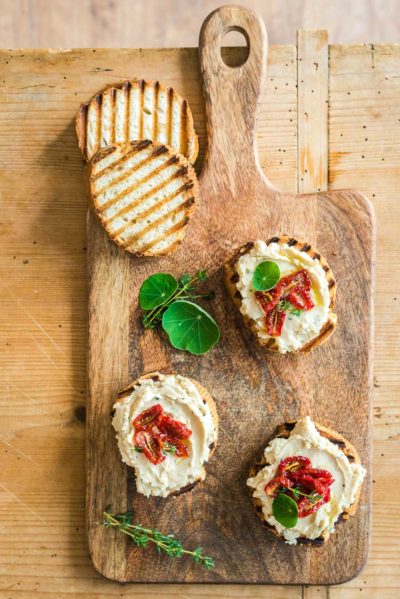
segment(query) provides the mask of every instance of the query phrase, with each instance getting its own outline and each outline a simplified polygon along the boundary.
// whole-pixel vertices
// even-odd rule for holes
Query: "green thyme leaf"
[[[172,558],[180,558],[186,555],[190,556],[196,563],[200,564],[207,570],[214,567],[214,562],[212,558],[208,556],[204,556],[202,548],[198,548],[192,551],[183,548],[182,543],[171,534],[165,534],[155,529],[146,528],[139,524],[132,524],[132,513],[128,512],[124,514],[113,515],[105,510],[103,525],[107,528],[114,527],[122,533],[130,537],[131,541],[139,547],[146,548],[150,542],[154,545],[159,553],[163,553]]]
[[[139,292],[139,305],[144,310],[152,310],[157,307],[162,305],[171,298],[171,297],[176,291],[178,287],[178,283],[172,275],[165,273],[156,273],[147,278],[142,285]]]
[[[191,276],[188,274],[183,274],[180,278],[180,284],[183,286],[185,286],[189,284],[191,280]]]
[[[272,289],[278,282],[280,278],[280,270],[278,265],[274,262],[268,261],[264,261],[257,265],[253,275],[253,279],[252,283],[254,288],[258,291],[266,291]]]
[[[200,270],[196,272],[196,277],[199,281],[203,281],[206,280],[208,276],[207,271],[208,270]]]
[[[283,493],[279,493],[274,499],[272,503],[272,510],[274,518],[282,525],[287,528],[293,528],[296,524],[298,520],[298,507],[296,503],[292,498],[287,495]]]

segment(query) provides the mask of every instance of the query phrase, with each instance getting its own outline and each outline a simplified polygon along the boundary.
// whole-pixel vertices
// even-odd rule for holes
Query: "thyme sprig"
[[[314,492],[310,494],[307,494],[303,492],[296,488],[291,488],[290,491],[294,496],[296,499],[300,496],[303,496],[309,499],[314,504],[323,499],[323,496],[318,494]]]
[[[159,553],[163,552],[173,558],[179,558],[185,555],[191,556],[195,563],[201,564],[205,569],[209,570],[213,568],[215,564],[211,557],[203,555],[203,549],[199,547],[192,551],[183,548],[182,543],[172,535],[166,535],[157,530],[146,528],[139,524],[132,524],[132,512],[128,512],[121,514],[113,515],[106,511],[103,514],[104,518],[103,525],[107,528],[115,528],[124,534],[131,538],[132,542],[139,547],[147,547],[148,543],[154,543]]]
[[[212,299],[216,295],[212,292],[203,294],[193,294],[193,288],[196,282],[207,280],[207,271],[203,270],[198,270],[195,275],[184,274],[180,277],[176,291],[164,302],[146,313],[143,318],[143,324],[145,328],[153,328],[161,324],[163,313],[167,310],[168,306],[177,300],[190,300],[202,298],[205,299]]]

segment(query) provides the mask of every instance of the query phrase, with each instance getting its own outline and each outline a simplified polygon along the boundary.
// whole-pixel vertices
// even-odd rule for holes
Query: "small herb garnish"
[[[258,291],[266,291],[272,289],[278,282],[280,278],[280,271],[279,266],[275,262],[269,261],[264,261],[258,264],[254,272],[252,284],[254,289]]]
[[[296,503],[292,498],[287,495],[283,493],[279,493],[274,499],[272,503],[272,510],[274,518],[282,525],[287,528],[293,528],[296,524],[298,520],[298,507]]]
[[[218,342],[220,333],[217,323],[204,309],[191,301],[198,298],[209,299],[214,297],[214,293],[198,294],[193,293],[195,284],[207,278],[207,271],[200,270],[193,276],[183,273],[178,282],[172,275],[165,273],[156,273],[144,281],[139,292],[139,305],[145,312],[143,323],[146,328],[154,328],[161,325],[168,335],[170,342],[175,348],[186,350],[191,353],[199,355],[207,352]]]
[[[177,453],[177,449],[176,446],[167,442],[163,444],[163,453],[166,455],[168,453],[173,455]]]
[[[142,453],[143,452],[142,448],[137,445],[135,445],[134,448],[135,451],[139,453]]]
[[[297,308],[296,308],[287,300],[280,300],[278,304],[278,310],[283,311],[295,316],[299,316],[301,314],[301,310]]]
[[[181,542],[172,535],[166,535],[156,530],[146,528],[138,524],[132,524],[132,512],[127,512],[123,514],[112,515],[105,510],[103,525],[108,528],[111,527],[115,528],[124,534],[130,537],[133,543],[140,547],[146,547],[149,543],[153,543],[157,548],[158,552],[164,552],[169,556],[175,558],[179,558],[185,555],[191,556],[194,561],[202,565],[205,569],[209,570],[214,567],[214,562],[212,558],[203,555],[203,549],[200,547],[192,551],[184,549]]]

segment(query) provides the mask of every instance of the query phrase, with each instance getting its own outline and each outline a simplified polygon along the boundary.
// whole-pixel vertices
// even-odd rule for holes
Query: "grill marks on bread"
[[[92,159],[89,165],[89,176],[90,194],[94,208],[111,239],[132,253],[150,255],[162,255],[170,253],[184,237],[184,229],[190,218],[198,193],[197,180],[193,169],[186,159],[171,148],[148,140],[144,140],[111,146],[99,151]]]
[[[163,86],[159,81],[151,82],[138,79],[109,87],[98,93],[87,103],[81,105],[77,118],[76,127],[80,148],[86,160],[90,160],[101,148],[130,141],[150,139],[171,147],[186,156],[190,163],[194,163],[198,154],[198,140],[193,125],[193,117],[187,102],[171,88]]]

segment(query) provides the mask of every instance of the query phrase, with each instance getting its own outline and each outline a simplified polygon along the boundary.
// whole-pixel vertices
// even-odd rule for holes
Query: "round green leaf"
[[[220,332],[217,324],[213,318],[203,309],[199,306],[191,302],[183,300],[177,300],[171,304],[163,314],[162,325],[169,337],[170,342],[175,348],[189,351],[190,353],[198,355],[203,354],[210,350],[218,341],[220,336]]]
[[[296,524],[298,520],[298,507],[296,503],[292,498],[287,495],[283,493],[279,493],[274,499],[272,505],[272,510],[274,518],[282,525],[287,528],[293,528]]]
[[[278,282],[280,278],[280,271],[279,266],[275,262],[269,261],[262,261],[256,268],[254,272],[253,279],[253,286],[255,290],[262,291],[266,291],[272,289]]]
[[[178,286],[178,282],[172,275],[164,273],[156,273],[147,278],[142,285],[139,292],[139,301],[140,307],[144,310],[151,310],[165,303],[175,292]]]

